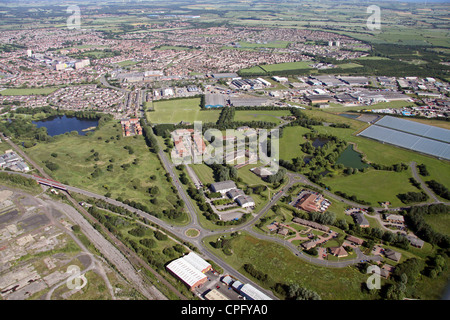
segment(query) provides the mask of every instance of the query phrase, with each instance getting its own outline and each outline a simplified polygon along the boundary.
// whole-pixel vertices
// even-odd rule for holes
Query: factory
[[[208,281],[208,277],[204,274],[212,269],[211,265],[194,252],[190,252],[190,253],[169,263],[166,267],[172,274],[181,280],[192,290],[201,286]]]

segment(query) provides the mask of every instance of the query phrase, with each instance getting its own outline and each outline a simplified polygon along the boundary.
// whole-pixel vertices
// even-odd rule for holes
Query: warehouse
[[[220,94],[214,94],[208,93],[206,94],[205,95],[205,108],[221,108],[225,106],[226,104],[224,95]]]
[[[179,258],[169,263],[166,267],[172,274],[181,280],[192,290],[198,287],[207,282],[207,277],[183,258]]]
[[[212,192],[219,192],[223,194],[233,189],[237,189],[237,188],[236,184],[232,181],[231,180],[227,180],[227,181],[218,182],[214,183],[211,184],[211,188]]]
[[[240,106],[263,106],[268,104],[269,102],[270,101],[266,98],[250,97],[230,97],[229,101],[230,105],[237,107]]]
[[[249,284],[245,284],[241,287],[240,292],[246,299],[251,300],[272,300],[271,298],[255,288],[251,285]]]
[[[210,264],[194,252],[190,252],[190,253],[184,256],[183,259],[189,263],[196,269],[201,272],[204,273],[212,269],[212,268],[211,264]]]

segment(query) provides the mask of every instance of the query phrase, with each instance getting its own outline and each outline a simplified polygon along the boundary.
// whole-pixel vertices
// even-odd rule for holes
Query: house
[[[343,246],[339,246],[341,247],[330,247],[329,249],[331,254],[337,257],[347,257],[348,255],[347,251],[345,250]]]
[[[284,236],[288,235],[289,231],[287,228],[279,228],[277,232],[277,234],[279,234]]]
[[[401,215],[388,214],[385,218],[387,222],[402,224],[404,223],[404,217]]]
[[[369,227],[369,223],[367,219],[365,218],[363,213],[359,212],[358,212],[353,215],[353,216],[356,222],[361,228],[365,228]]]
[[[411,245],[418,248],[422,248],[424,244],[424,241],[416,237],[409,235],[405,237],[409,240],[409,241]]]
[[[301,244],[302,247],[306,250],[308,250],[315,247],[317,244],[317,240],[309,240],[311,241],[307,241]]]
[[[294,218],[292,221],[295,223],[317,229],[321,231],[327,232],[329,231],[329,227],[320,224],[315,222],[299,218]]]
[[[387,279],[388,279],[390,275],[395,269],[395,267],[391,265],[387,264],[384,264],[380,271],[380,275]]]
[[[346,237],[346,241],[347,240],[352,243],[356,245],[362,245],[364,242],[364,240],[350,235]]]
[[[401,258],[402,254],[393,250],[388,248],[389,249],[385,249],[384,255],[388,258],[394,261],[399,262]]]

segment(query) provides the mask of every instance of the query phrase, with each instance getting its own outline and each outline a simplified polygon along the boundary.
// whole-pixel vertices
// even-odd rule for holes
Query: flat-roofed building
[[[214,289],[205,294],[205,298],[208,300],[231,300],[216,289]]]

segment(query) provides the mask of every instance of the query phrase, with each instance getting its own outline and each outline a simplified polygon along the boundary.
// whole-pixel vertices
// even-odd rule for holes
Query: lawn
[[[307,141],[303,136],[306,133],[310,132],[310,130],[306,128],[298,126],[294,126],[292,127],[287,127],[283,128],[283,134],[279,142],[280,155],[280,159],[283,159],[290,162],[293,158],[299,157],[303,157],[305,155],[302,151],[300,145]]]
[[[171,209],[176,201],[176,196],[171,188],[171,183],[166,180],[165,172],[156,154],[149,152],[143,136],[127,137],[122,137],[122,130],[118,122],[110,121],[92,134],[84,136],[66,134],[57,136],[53,142],[45,143],[39,143],[35,146],[24,150],[45,169],[44,161],[50,161],[58,165],[59,169],[53,171],[47,170],[52,177],[61,182],[100,194],[110,193],[112,198],[120,197],[145,204],[151,211],[160,212],[165,209]],[[148,188],[157,186],[159,190],[154,197],[158,200],[152,205]],[[132,147],[132,155],[125,147]],[[96,177],[91,175],[96,171],[100,174]],[[177,222],[182,224],[186,216]]]
[[[205,164],[191,164],[190,166],[194,171],[203,184],[205,185],[209,183],[215,183],[214,178],[213,171],[210,167]]]
[[[212,122],[216,122],[220,114],[220,110],[201,110],[200,105],[200,98],[186,98],[188,99],[162,100],[153,102],[153,107],[155,111],[146,112],[147,119],[152,123],[170,123],[175,124],[182,121],[187,122],[201,121],[205,123]]]
[[[349,195],[356,195],[358,199],[364,200],[369,202],[374,206],[378,206],[378,202],[390,201],[393,207],[404,205],[396,196],[398,193],[415,192],[419,191],[415,187],[410,184],[408,179],[412,176],[410,170],[403,172],[369,170],[368,172],[362,173],[360,172],[354,175],[334,177],[335,178],[324,178],[322,181],[328,186],[330,186],[333,192],[338,191],[344,192]]]
[[[57,90],[59,88],[52,88],[46,87],[44,88],[15,88],[7,89],[0,91],[0,95],[6,96],[27,95],[47,95]]]
[[[269,110],[265,111],[261,110],[241,110],[235,112],[234,121],[260,121],[273,122],[277,124],[281,123],[281,120],[277,117],[287,116],[291,114],[289,110]]]

